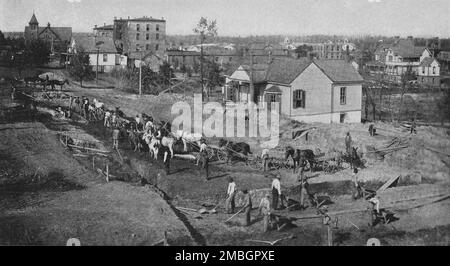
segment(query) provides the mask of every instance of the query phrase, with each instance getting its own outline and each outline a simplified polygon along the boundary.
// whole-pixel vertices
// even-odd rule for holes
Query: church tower
[[[29,36],[31,40],[34,40],[38,38],[38,34],[39,24],[34,13],[34,11],[31,19],[29,23]]]

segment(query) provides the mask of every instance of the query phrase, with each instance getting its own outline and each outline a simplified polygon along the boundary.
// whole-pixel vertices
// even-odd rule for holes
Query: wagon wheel
[[[216,154],[214,149],[208,148],[206,150],[208,157],[209,160],[212,160]]]
[[[257,158],[248,158],[247,163],[247,164],[251,169],[256,170],[261,170],[262,168],[262,162],[259,157],[255,157]]]
[[[218,149],[216,152],[218,160],[222,162],[226,162],[228,160],[228,156],[227,152],[222,149]]]

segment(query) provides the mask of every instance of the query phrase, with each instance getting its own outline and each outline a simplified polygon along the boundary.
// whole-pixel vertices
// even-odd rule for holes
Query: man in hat
[[[414,118],[412,118],[410,133],[410,134],[414,133],[417,134],[416,127],[416,122]]]
[[[228,177],[228,187],[227,192],[226,207],[227,213],[232,214],[230,213],[234,213],[235,205],[236,184],[233,179],[232,177]]]
[[[327,244],[327,246],[332,246],[333,244],[332,237],[331,218],[328,214],[328,209],[326,205],[323,205],[319,210],[318,212],[322,215],[323,219],[322,221],[325,228],[325,237]]]
[[[272,205],[273,209],[277,210],[278,208],[278,200],[281,194],[281,190],[280,175],[278,174],[273,176],[273,179],[271,187],[272,191]]]
[[[249,226],[251,221],[251,215],[252,203],[251,196],[247,188],[242,191],[243,193],[245,198],[244,201],[244,211],[245,217],[244,226]]]
[[[206,140],[202,137],[200,140],[199,156],[198,156],[196,165],[198,165],[201,157],[203,154],[201,153],[207,153],[207,149]]]
[[[345,138],[345,142],[346,150],[347,154],[351,154],[351,149],[352,139],[350,133],[351,132],[347,132],[347,134]]]
[[[355,200],[359,198],[363,197],[363,190],[360,184],[359,185],[358,176],[358,169],[355,167],[353,170],[352,176],[353,178],[354,191],[353,192],[353,199]]]
[[[263,214],[263,231],[264,233],[268,231],[269,230],[270,218],[271,217],[270,210],[270,193],[267,193],[262,199],[259,206],[259,215]]]
[[[300,179],[300,188],[301,186],[300,193],[300,208],[304,209],[305,208],[307,207],[306,204],[307,201],[309,196],[309,190],[308,192],[309,186],[307,179],[303,172],[304,171],[303,168],[300,168],[300,175],[299,173]]]

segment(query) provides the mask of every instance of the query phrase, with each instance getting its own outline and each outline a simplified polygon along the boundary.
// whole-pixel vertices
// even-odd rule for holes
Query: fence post
[[[106,164],[106,182],[109,182],[109,164]]]

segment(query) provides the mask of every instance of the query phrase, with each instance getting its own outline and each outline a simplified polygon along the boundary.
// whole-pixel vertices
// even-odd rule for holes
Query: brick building
[[[166,46],[166,22],[164,18],[160,19],[156,19],[151,17],[141,17],[143,18],[114,19],[113,32],[113,39],[116,46],[123,54],[127,55],[133,52],[137,52],[139,51],[144,54],[154,53],[163,59]]]

